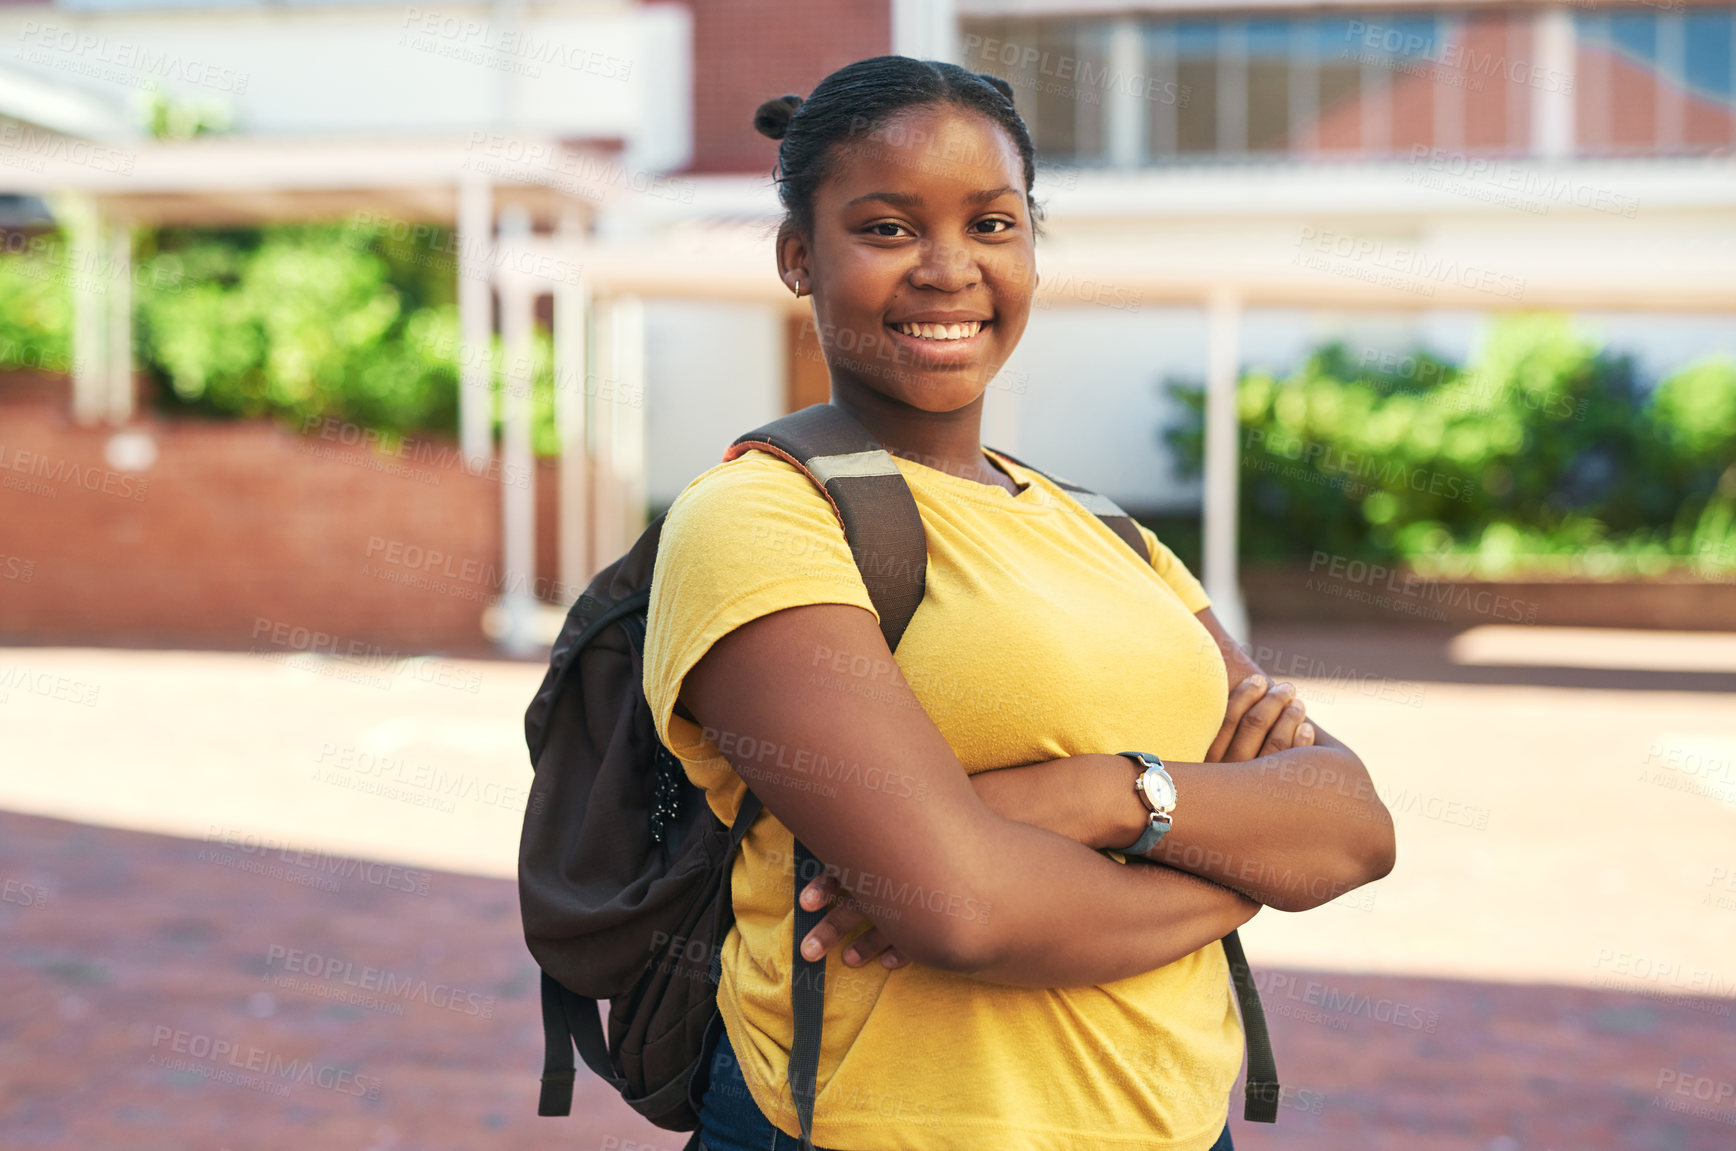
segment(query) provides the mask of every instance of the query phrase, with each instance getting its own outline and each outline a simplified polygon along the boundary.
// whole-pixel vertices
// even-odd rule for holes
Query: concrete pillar
[[[554,294],[553,343],[556,418],[561,447],[559,478],[559,576],[564,607],[577,597],[601,564],[594,562],[589,543],[592,517],[590,487],[591,454],[587,440],[589,398],[598,390],[589,386],[588,346],[589,292],[587,284],[557,283]],[[583,224],[577,209],[570,209],[562,214],[556,234],[564,257],[575,266],[583,266]]]
[[[457,236],[459,248],[458,303],[461,342],[459,413],[461,452],[472,469],[479,469],[492,455],[492,375],[491,350],[493,326],[492,277],[494,242],[492,187],[486,176],[466,174],[458,186]]]
[[[1129,17],[1115,19],[1109,26],[1107,69],[1109,77],[1123,77],[1122,84],[1109,83],[1103,87],[1105,141],[1108,161],[1114,167],[1133,168],[1142,165],[1146,158],[1147,112],[1148,104],[1143,86],[1132,78],[1147,75],[1141,26],[1137,19]]]
[[[113,220],[108,231],[108,274],[104,279],[107,302],[106,352],[107,356],[106,406],[108,422],[118,426],[127,424],[133,417],[135,405],[133,370],[133,230],[129,221]]]
[[[591,412],[590,441],[593,449],[592,490],[593,525],[592,558],[599,567],[614,561],[631,545],[646,524],[646,476],[644,407],[645,383],[645,326],[642,300],[629,294],[598,300],[593,306],[594,360],[598,377]]]
[[[612,460],[618,487],[621,538],[617,552],[626,550],[646,526],[647,477],[645,416],[646,374],[646,333],[643,302],[638,296],[617,296],[612,312],[612,356],[615,382]]]
[[[1537,158],[1551,160],[1570,160],[1576,152],[1575,108],[1579,84],[1577,73],[1577,36],[1571,9],[1558,4],[1537,8],[1533,16],[1533,39],[1536,63],[1544,82],[1529,89],[1531,100],[1531,151]]]
[[[604,296],[592,302],[591,365],[597,384],[589,405],[590,495],[589,553],[594,565],[600,568],[614,561],[624,550],[623,503],[616,468],[616,424],[619,418],[619,382],[616,374],[615,351],[618,340],[614,318],[618,299]]]
[[[108,320],[102,277],[97,274],[103,251],[102,223],[94,201],[81,193],[56,196],[52,211],[66,238],[72,307],[72,416],[77,423],[89,425],[101,421],[108,409],[106,341],[104,329]]]
[[[503,579],[501,602],[503,617],[502,646],[508,653],[523,654],[535,650],[535,516],[536,482],[532,436],[532,388],[534,380],[534,287],[530,280],[512,269],[514,261],[508,260],[499,281],[503,353],[501,466]],[[514,206],[502,214],[500,244],[507,253],[530,238],[530,220],[525,208]]]
[[[1246,613],[1240,592],[1237,569],[1238,501],[1240,435],[1236,396],[1239,368],[1240,301],[1231,288],[1215,288],[1207,302],[1208,354],[1204,457],[1203,556],[1203,582],[1217,618],[1237,641],[1247,643],[1249,636]]]
[[[892,34],[891,53],[916,58],[960,63],[956,5],[953,0],[892,0],[891,14]]]

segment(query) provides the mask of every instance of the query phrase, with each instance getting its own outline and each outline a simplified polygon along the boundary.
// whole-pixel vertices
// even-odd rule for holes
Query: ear
[[[776,243],[776,251],[779,277],[794,295],[812,294],[811,253],[807,239],[797,231],[786,224],[780,228]]]

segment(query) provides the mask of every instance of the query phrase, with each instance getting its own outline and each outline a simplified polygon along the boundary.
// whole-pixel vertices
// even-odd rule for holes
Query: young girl
[[[882,56],[839,69],[808,97],[768,101],[754,122],[780,144],[778,272],[793,293],[811,300],[835,405],[856,418],[895,456],[923,517],[928,549],[927,589],[893,660],[840,525],[826,499],[795,466],[754,450],[695,479],[669,511],[656,560],[644,680],[660,734],[728,825],[748,784],[765,803],[732,873],[736,924],[724,943],[718,1003],[726,1025],[701,1118],[709,1151],[797,1147],[799,1127],[785,1082],[791,1043],[793,839],[798,837],[835,873],[804,891],[804,907],[833,909],[804,942],[804,956],[828,964],[813,1143],[853,1151],[1001,1148],[1207,1151],[1231,1146],[1226,1114],[1244,1045],[1220,938],[1266,906],[1302,911],[1388,873],[1395,857],[1391,822],[1357,756],[1307,720],[1288,683],[1271,688],[1215,621],[1200,585],[1148,531],[1149,566],[1055,483],[980,445],[983,393],[1024,332],[1035,287],[1032,144],[1005,82],[948,64]]]

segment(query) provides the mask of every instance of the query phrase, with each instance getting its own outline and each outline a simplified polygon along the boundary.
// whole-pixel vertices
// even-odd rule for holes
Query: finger
[[[801,904],[804,909],[814,911],[826,906],[835,896],[840,888],[837,876],[827,871],[808,883],[802,892]]]
[[[802,953],[805,959],[816,960],[831,952],[845,936],[868,920],[868,915],[846,903],[835,907],[803,938]]]
[[[1224,754],[1225,762],[1238,762],[1254,758],[1258,753],[1273,725],[1295,696],[1295,686],[1287,682],[1274,685],[1243,715]]]
[[[1286,682],[1278,684],[1269,691],[1244,715],[1224,756],[1225,762],[1241,762],[1255,757],[1273,726],[1295,695],[1295,686]]]
[[[1264,675],[1256,673],[1246,678],[1231,691],[1228,698],[1224,722],[1207,752],[1205,762],[1220,762],[1238,726],[1245,714],[1265,695],[1270,683]]]
[[[1314,746],[1316,742],[1316,728],[1312,722],[1305,721],[1298,728],[1295,747]]]
[[[1305,719],[1305,705],[1301,699],[1295,699],[1284,709],[1266,738],[1259,755],[1266,755],[1289,749],[1295,744],[1296,733]]]
[[[846,947],[842,957],[843,961],[847,966],[858,967],[879,957],[885,963],[885,956],[890,955],[901,962],[902,958],[878,926],[873,926]],[[896,962],[885,965],[897,966]]]

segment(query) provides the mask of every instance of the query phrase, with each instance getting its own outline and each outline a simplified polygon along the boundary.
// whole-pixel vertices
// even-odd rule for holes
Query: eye
[[[1016,226],[1013,220],[1003,217],[990,217],[977,222],[972,227],[980,234],[996,234],[1012,230]]]
[[[891,221],[881,221],[870,225],[865,229],[865,233],[882,238],[898,238],[902,235],[910,235],[909,230],[902,224]]]

